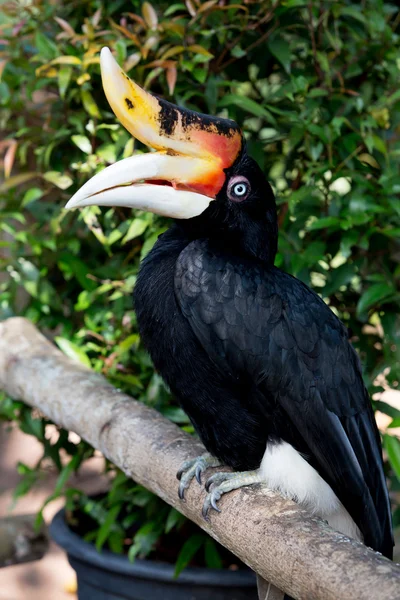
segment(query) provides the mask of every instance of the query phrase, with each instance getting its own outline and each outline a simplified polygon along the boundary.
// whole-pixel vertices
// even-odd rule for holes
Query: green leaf
[[[175,3],[170,5],[165,9],[164,13],[164,17],[167,17],[179,11],[186,12],[187,10],[185,4],[181,3]]]
[[[163,412],[164,416],[174,422],[180,424],[187,424],[189,423],[189,419],[185,412],[180,408],[175,406],[171,406],[166,408]]]
[[[329,296],[338,290],[340,287],[348,285],[350,281],[351,281],[355,274],[355,268],[354,264],[343,264],[336,269],[332,270],[329,275],[328,281],[324,289],[324,296]]]
[[[373,135],[372,137],[374,146],[380,152],[385,155],[387,154],[387,148],[385,143],[383,139],[377,135]]]
[[[106,162],[110,164],[114,163],[117,159],[116,154],[116,145],[114,144],[105,144],[98,148],[97,148],[96,152],[97,156],[101,158]]]
[[[77,256],[70,253],[65,252],[61,254],[58,263],[59,267],[68,275],[74,276],[84,290],[93,291],[97,286],[96,282],[87,276],[91,274],[91,271],[87,265]]]
[[[143,245],[141,253],[141,260],[150,252],[156,242],[158,238],[167,228],[168,227],[163,227],[165,228],[159,229],[159,230],[148,237]]]
[[[96,548],[99,552],[101,550],[109,535],[115,523],[119,513],[120,513],[121,507],[120,505],[116,505],[109,510],[105,519],[98,531],[96,539]]]
[[[134,544],[129,551],[128,556],[131,561],[138,553],[143,557],[147,556],[153,549],[156,542],[158,538],[162,531],[162,529],[155,527],[154,521],[149,521],[142,526],[136,534],[134,538]]]
[[[133,239],[142,235],[146,230],[152,220],[152,215],[147,214],[140,217],[135,218],[130,225],[126,235],[121,242],[124,244]]]
[[[328,228],[331,227],[339,228],[340,224],[340,219],[337,217],[323,217],[323,218],[316,220],[318,221],[313,221],[308,228],[310,231]]]
[[[131,545],[128,552],[128,560],[131,562],[133,562],[138,554],[140,553],[141,547],[139,543],[135,543]]]
[[[205,539],[205,561],[208,568],[215,569],[222,569],[223,567],[222,559],[218,550],[216,542],[210,538]]]
[[[119,64],[123,64],[126,59],[127,55],[127,50],[125,42],[121,39],[118,39],[115,44],[116,55],[116,59]]]
[[[341,15],[349,16],[359,21],[363,24],[367,23],[366,22],[366,17],[364,13],[358,8],[360,7],[355,8],[354,6],[342,6],[340,10]]]
[[[375,409],[378,410],[383,413],[386,414],[394,419],[399,419],[400,417],[400,410],[394,407],[383,401],[375,401],[374,406],[375,404]]]
[[[352,246],[358,242],[360,235],[357,231],[351,230],[347,231],[343,233],[340,244],[340,251],[343,256],[347,258],[351,255],[352,249],[351,251]]]
[[[81,95],[82,103],[86,111],[91,117],[96,118],[101,118],[101,114],[93,97],[89,90],[81,89]]]
[[[182,547],[177,559],[175,566],[174,577],[177,578],[184,568],[187,566],[203,544],[204,544],[205,538],[204,534],[198,533],[199,534],[194,534],[186,541]]]
[[[51,40],[48,36],[44,35],[40,30],[36,30],[35,37],[35,44],[39,52],[44,58],[49,59],[54,59],[58,52],[57,46]]]
[[[83,152],[87,154],[91,154],[92,152],[92,146],[89,139],[86,136],[82,135],[74,135],[70,137],[72,138],[71,139],[76,146]]]
[[[71,80],[73,70],[71,66],[67,66],[65,65],[60,68],[58,72],[58,83],[59,91],[61,98],[65,98],[66,92],[68,88],[69,84]]]
[[[324,52],[317,51],[317,59],[320,66],[325,73],[329,73],[330,71],[330,65],[328,57]]]
[[[78,295],[78,299],[74,306],[74,309],[76,312],[83,311],[87,310],[91,305],[93,301],[93,294],[89,293],[87,290],[84,290]]]
[[[90,368],[91,364],[90,360],[84,351],[84,350],[74,343],[67,339],[58,336],[54,338],[56,343],[62,351],[70,358],[76,361],[81,363]]]
[[[0,105],[5,106],[6,106],[11,99],[11,94],[9,86],[3,81],[0,81]]]
[[[37,177],[39,173],[33,172],[29,172],[27,173],[23,173],[10,177],[4,181],[0,185],[0,193],[3,193],[11,189],[27,182]]]
[[[400,481],[400,440],[394,436],[387,434],[386,433],[383,437],[384,446],[388,455],[390,463],[399,481]]]
[[[42,197],[43,193],[43,192],[40,188],[34,187],[26,191],[23,198],[22,203],[22,207],[24,207],[32,202],[36,201],[37,200]]]
[[[235,94],[225,94],[219,103],[220,107],[232,106],[236,106],[249,113],[255,116],[264,118],[270,123],[276,125],[276,120],[269,111],[259,104],[250,98],[243,96]]]
[[[268,45],[271,52],[277,59],[282,65],[287,73],[290,74],[291,70],[291,56],[290,47],[288,43],[281,37],[276,37],[270,41]]]
[[[319,142],[315,144],[311,144],[310,151],[310,155],[313,161],[318,161],[324,148],[322,142]]]
[[[241,48],[240,45],[236,45],[238,46],[234,46],[231,51],[231,55],[237,58],[241,58],[244,56],[246,56],[246,51]]]
[[[392,295],[394,291],[392,286],[387,283],[376,283],[368,288],[363,294],[360,299],[357,305],[357,314],[362,314],[374,305],[382,303],[386,299]]]
[[[47,171],[43,176],[46,181],[48,181],[63,190],[68,189],[72,185],[73,181],[71,177],[65,173],[63,174],[57,171]]]
[[[81,461],[81,455],[77,452],[72,458],[67,465],[64,466],[57,480],[52,496],[59,496],[62,492],[65,485],[69,479],[78,467]]]
[[[18,463],[18,473],[23,476],[22,480],[17,484],[13,491],[13,500],[14,502],[19,498],[23,496],[28,493],[37,482],[40,478],[40,472],[30,469],[21,463]],[[25,467],[23,471],[21,473],[21,467]]]
[[[121,530],[117,531],[111,531],[108,537],[107,542],[111,552],[115,554],[123,554],[124,550],[125,532]]]
[[[185,517],[175,509],[171,508],[168,514],[165,525],[165,533],[169,533],[172,529],[183,523],[185,519]]]
[[[113,381],[114,382],[118,382],[123,383],[127,385],[129,385],[130,388],[135,387],[142,389],[144,387],[139,378],[134,375],[130,374],[117,374],[119,373],[111,374],[110,372],[109,376]]]
[[[133,349],[136,349],[139,343],[139,335],[136,333],[130,335],[123,340],[118,346],[118,350],[121,352],[125,352],[129,351]]]
[[[373,156],[367,153],[361,153],[361,154],[357,156],[357,160],[358,160],[365,165],[367,165],[373,168],[374,169],[380,169],[380,165],[379,164]]]
[[[202,84],[204,84],[207,78],[208,71],[206,67],[203,67],[200,66],[193,68],[192,73],[195,79]]]
[[[11,421],[12,420],[16,421],[19,420],[20,411],[24,408],[24,403],[15,401],[1,393],[0,396],[0,416]]]
[[[142,8],[142,13],[147,26],[151,30],[155,30],[157,27],[158,23],[158,19],[157,14],[154,8],[150,3],[146,1],[146,2],[143,3]]]
[[[34,418],[31,411],[27,409],[24,413],[23,419],[21,420],[20,427],[21,431],[29,435],[35,436],[38,440],[43,442],[45,429],[44,428],[44,423],[43,419],[39,418]]]
[[[52,60],[50,64],[55,65],[69,65],[80,66],[82,63],[81,59],[75,56],[71,55],[65,55],[56,58]]]

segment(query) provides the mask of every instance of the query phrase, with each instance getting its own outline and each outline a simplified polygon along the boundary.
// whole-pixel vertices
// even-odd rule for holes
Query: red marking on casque
[[[187,181],[184,183],[173,183],[174,189],[187,190],[199,193],[211,198],[215,198],[218,193],[221,189],[225,180],[225,173],[218,167],[207,175],[209,176],[204,177],[200,180]]]
[[[215,157],[218,162],[221,169],[226,169],[233,165],[240,152],[242,145],[242,138],[240,133],[235,131],[231,138],[223,134],[213,133],[199,129],[191,132],[191,139],[204,149],[205,152]]]
[[[225,179],[225,175],[223,171],[218,170],[209,178],[203,180],[198,182],[194,182],[191,186],[193,190],[197,192],[205,195],[212,198],[215,198],[222,187],[224,183]]]

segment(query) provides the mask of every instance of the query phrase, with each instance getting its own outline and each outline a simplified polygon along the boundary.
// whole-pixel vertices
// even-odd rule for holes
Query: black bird
[[[322,300],[303,283],[273,266],[277,247],[277,217],[273,193],[261,169],[248,155],[239,127],[230,120],[212,117],[181,109],[142,90],[121,71],[108,49],[103,49],[101,58],[103,86],[114,113],[131,133],[158,152],[133,156],[107,168],[86,183],[68,203],[69,208],[91,205],[128,206],[175,218],[173,225],[163,234],[142,263],[135,291],[135,304],[141,337],[156,367],[189,416],[209,454],[187,462],[178,473],[180,498],[195,476],[200,483],[202,473],[208,466],[229,465],[235,472],[214,474],[205,484],[208,492],[202,513],[215,508],[222,494],[241,486],[261,482],[295,500],[329,522],[333,528],[360,540],[391,559],[393,544],[389,498],[384,476],[380,438],[356,353],[349,342],[347,330]]]

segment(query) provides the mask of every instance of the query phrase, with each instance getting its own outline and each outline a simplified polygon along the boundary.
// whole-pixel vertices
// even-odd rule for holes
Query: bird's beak
[[[67,205],[68,209],[93,205],[130,207],[180,219],[187,219],[201,214],[220,191],[225,181],[225,170],[235,162],[242,149],[242,136],[239,128],[233,121],[212,117],[181,108],[153,96],[146,92],[133,82],[119,67],[108,48],[103,48],[101,55],[101,70],[103,86],[108,100],[115,114],[127,130],[143,143],[153,148],[156,152],[132,156],[110,166],[94,176],[71,198]]]

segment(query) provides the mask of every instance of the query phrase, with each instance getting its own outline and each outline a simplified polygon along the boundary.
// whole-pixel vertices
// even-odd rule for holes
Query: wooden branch
[[[367,600],[374,599],[394,600],[399,598],[400,580],[399,567],[361,544],[331,530],[328,525],[277,494],[263,487],[258,489],[246,488],[227,494],[221,501],[222,513],[212,515],[209,523],[200,516],[205,491],[195,482],[188,490],[185,504],[178,499],[176,473],[182,462],[205,451],[201,444],[158,413],[113,388],[102,376],[67,358],[40,334],[31,323],[21,318],[14,318],[0,323],[0,387],[10,395],[38,408],[57,424],[80,435],[136,481],[156,494],[196,523],[245,562],[261,576],[296,598],[311,600]]]
[[[38,530],[35,529],[35,523],[36,515],[13,515],[0,519],[0,567],[23,563],[40,559],[44,556],[48,548],[48,539],[46,529],[44,525]]]

